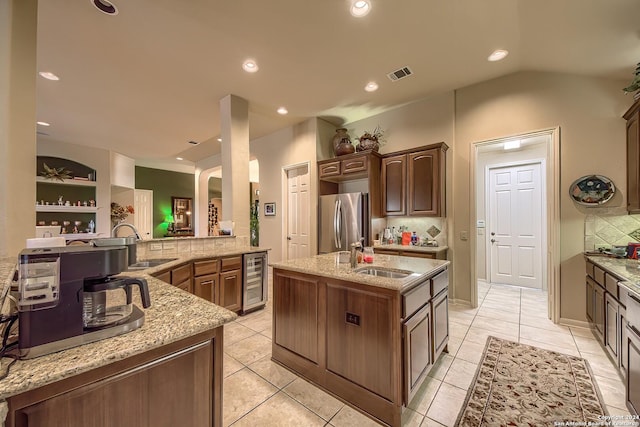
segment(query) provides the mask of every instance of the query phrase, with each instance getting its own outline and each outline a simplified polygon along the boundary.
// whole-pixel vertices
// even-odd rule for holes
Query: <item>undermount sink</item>
[[[401,279],[406,277],[412,274],[413,272],[405,270],[392,269],[381,267],[363,267],[355,270],[355,272],[359,274],[365,274],[380,277],[396,279]]]
[[[149,268],[158,266],[163,264],[169,262],[176,260],[178,258],[168,258],[164,259],[156,259],[145,261],[141,261],[134,264],[128,266],[127,269],[128,271],[137,270],[141,270]]]

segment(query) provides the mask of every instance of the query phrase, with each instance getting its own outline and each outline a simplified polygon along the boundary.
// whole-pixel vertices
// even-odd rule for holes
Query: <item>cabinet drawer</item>
[[[360,158],[351,159],[347,160],[343,160],[341,163],[342,171],[343,174],[347,174],[359,172],[367,171],[368,167],[367,157],[362,157]]]
[[[586,273],[589,277],[594,278],[594,264],[589,261],[587,261],[586,264]]]
[[[606,273],[605,276],[605,287],[608,293],[609,292],[615,299],[619,299],[618,288],[618,279],[610,274]]]
[[[431,291],[428,280],[420,284],[406,293],[402,295],[402,318],[407,319],[431,299]]]
[[[436,258],[435,254],[431,253],[418,252],[406,251],[402,251],[401,254],[403,256],[421,258],[431,259],[435,259]]]
[[[196,261],[193,264],[194,277],[210,274],[217,273],[218,271],[218,259],[212,259],[214,260]]]
[[[319,177],[321,178],[340,175],[341,174],[340,161],[334,161],[325,163],[319,165]]]
[[[220,270],[222,271],[226,271],[240,269],[242,268],[242,259],[242,256],[223,258],[222,257],[221,262]]]
[[[435,296],[448,287],[449,279],[448,270],[445,270],[435,276],[431,279],[432,287],[432,295]]]
[[[382,249],[377,247],[374,248],[374,253],[379,254],[387,255],[391,255],[398,256],[399,254],[399,252],[395,250],[386,249]]]
[[[185,280],[185,281],[175,284],[176,287],[187,292],[192,293],[191,286],[191,280],[189,279]]]
[[[594,265],[594,275],[593,277],[596,282],[603,287],[605,286],[605,271],[597,266]]]
[[[171,284],[176,285],[180,284],[188,280],[190,280],[191,276],[191,264],[186,264],[176,268],[172,270],[171,279]]]
[[[153,278],[154,277],[168,284],[172,283],[171,282],[171,271],[169,270],[165,270],[167,271],[164,271],[153,274]]]

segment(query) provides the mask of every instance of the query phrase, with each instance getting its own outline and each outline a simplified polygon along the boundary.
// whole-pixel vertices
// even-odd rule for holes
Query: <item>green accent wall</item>
[[[160,238],[165,237],[168,224],[164,219],[172,214],[172,202],[171,197],[189,198],[194,199],[195,191],[195,178],[194,174],[169,171],[151,168],[136,166],[135,171],[135,188],[140,189],[153,190],[153,238]]]

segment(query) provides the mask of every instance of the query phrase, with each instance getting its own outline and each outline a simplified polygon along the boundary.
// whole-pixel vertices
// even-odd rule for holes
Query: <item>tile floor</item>
[[[555,325],[546,318],[546,294],[539,291],[496,285],[480,284],[479,289],[479,307],[474,309],[460,305],[450,305],[450,330],[449,353],[441,356],[418,393],[403,415],[403,425],[416,427],[453,426],[472,380],[484,349],[486,337],[490,335],[585,358],[590,364],[610,415],[628,415],[625,405],[624,385],[606,354],[588,329]],[[378,424],[270,360],[272,331],[271,327],[272,307],[269,301],[265,309],[240,318],[225,326],[225,339],[223,421],[225,426],[351,426],[364,427]]]

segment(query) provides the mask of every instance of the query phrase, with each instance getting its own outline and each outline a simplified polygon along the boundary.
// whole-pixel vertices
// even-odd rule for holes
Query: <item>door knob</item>
[[[293,239],[289,236],[287,236],[287,240],[291,240]]]
[[[491,234],[490,232],[491,236],[495,236],[495,232],[491,232]]]
[[[493,239],[491,239],[490,242],[493,243],[497,242],[497,240]]]

